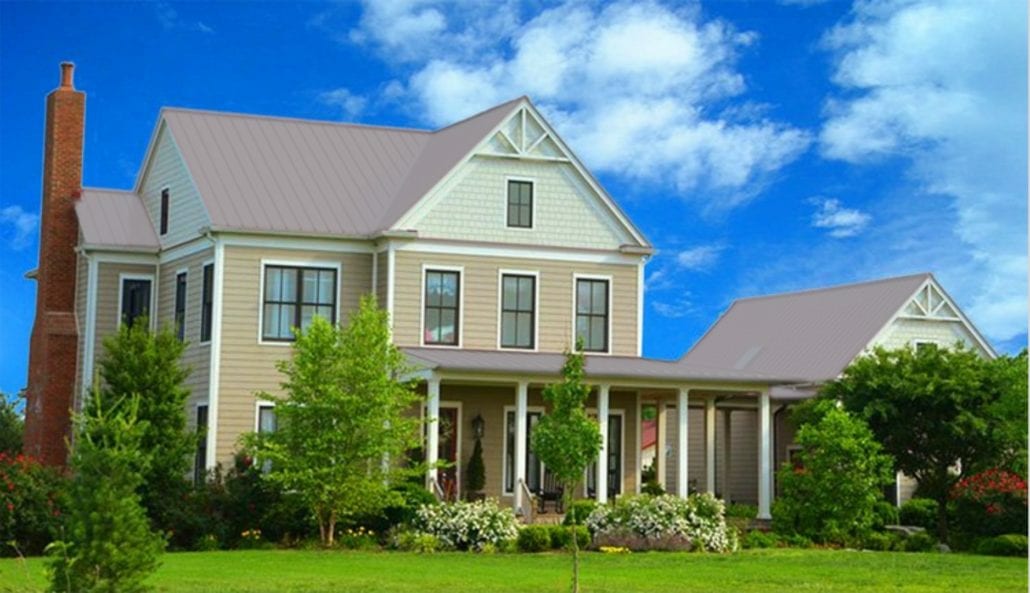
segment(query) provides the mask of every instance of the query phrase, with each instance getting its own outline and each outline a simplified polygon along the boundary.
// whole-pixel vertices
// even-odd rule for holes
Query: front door
[[[438,482],[447,500],[456,500],[459,492],[459,481],[458,435],[460,424],[460,411],[458,407],[441,404],[439,411],[439,420],[438,425],[439,435],[438,458],[441,462],[445,462],[448,466],[438,470]]]

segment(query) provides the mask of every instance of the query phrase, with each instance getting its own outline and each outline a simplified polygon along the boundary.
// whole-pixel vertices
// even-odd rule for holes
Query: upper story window
[[[514,348],[533,349],[535,345],[536,285],[537,278],[531,275],[503,274],[501,280],[501,296],[500,345],[504,348]]]
[[[148,315],[151,301],[151,290],[152,280],[148,278],[140,278],[127,277],[122,278],[121,295],[120,318],[123,322],[131,326],[137,318]]]
[[[168,228],[170,200],[169,188],[165,188],[161,190],[160,205],[160,235],[164,235],[168,233]]]
[[[576,341],[582,340],[584,351],[597,352],[609,352],[609,346],[609,281],[606,279],[578,278],[576,282]]]
[[[185,338],[185,320],[187,287],[187,272],[183,271],[176,275],[176,283],[174,309],[174,320],[178,339],[183,342]]]
[[[507,209],[507,226],[514,228],[533,228],[533,183],[528,181],[508,180]]]
[[[459,346],[460,318],[460,284],[461,280],[459,271],[436,270],[428,269],[425,273],[424,302],[424,319],[423,344]]]
[[[294,341],[293,329],[298,328],[302,331],[308,327],[316,315],[324,318],[332,323],[336,323],[336,270],[328,268],[300,267],[273,265],[267,265],[264,269],[264,282],[262,339],[269,341]]]
[[[213,307],[213,276],[214,264],[207,264],[203,267],[202,280],[201,317],[201,323],[200,342],[207,342],[211,340]]]

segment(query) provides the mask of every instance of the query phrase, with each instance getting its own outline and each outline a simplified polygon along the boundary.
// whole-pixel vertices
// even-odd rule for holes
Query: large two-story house
[[[275,429],[275,410],[255,397],[255,391],[276,391],[282,379],[274,364],[290,354],[293,327],[303,329],[317,315],[344,324],[361,296],[370,292],[389,313],[393,339],[417,366],[426,404],[419,412],[427,419],[426,458],[451,462],[427,473],[427,486],[442,493],[463,491],[462,468],[472,450],[474,425],[482,433],[487,493],[525,511],[545,480],[545,470],[530,448],[531,431],[544,409],[540,389],[558,378],[564,351],[581,339],[587,355],[587,378],[594,387],[589,406],[600,424],[604,446],[582,494],[601,500],[640,489],[642,408],[657,410],[657,438],[664,450],[653,459],[659,480],[681,496],[692,489],[733,492],[735,499],[758,503],[760,517],[768,518],[773,489],[773,466],[787,455],[789,427],[777,438],[775,415],[812,378],[768,367],[757,370],[737,360],[657,360],[641,357],[645,265],[653,247],[525,96],[437,130],[429,131],[168,108],[161,110],[134,186],[127,190],[81,188],[85,96],[72,85],[72,64],[62,64],[62,83],[47,99],[41,239],[36,318],[30,356],[25,448],[50,463],[64,463],[70,411],[80,406],[93,380],[104,337],[141,315],[173,328],[187,344],[183,362],[191,368],[188,417],[207,437],[196,453],[197,475],[231,459],[244,432]]]

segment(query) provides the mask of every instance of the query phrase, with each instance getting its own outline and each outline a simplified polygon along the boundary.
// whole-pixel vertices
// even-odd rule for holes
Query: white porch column
[[[663,489],[667,487],[666,483],[667,471],[666,473],[667,461],[666,451],[667,447],[667,409],[666,402],[660,399],[656,403],[656,432],[655,455],[654,459],[656,476],[656,481],[661,485]]]
[[[715,462],[716,452],[716,413],[715,400],[714,396],[709,396],[705,401],[705,457],[706,479],[706,491],[714,496],[716,488],[716,466]]]
[[[771,487],[772,483],[771,466],[771,414],[770,399],[768,391],[763,391],[759,398],[758,422],[759,426],[758,459],[759,472],[758,495],[758,519],[771,519]]]
[[[528,382],[519,382],[516,389],[515,432],[515,460],[514,506],[517,513],[523,509],[523,488],[526,478],[526,463],[527,453],[526,446],[527,424],[528,388]]]
[[[688,496],[688,463],[689,459],[688,450],[689,411],[688,404],[689,389],[680,388],[678,392],[677,407],[678,424],[677,475],[677,494],[684,498]]]
[[[723,453],[720,463],[720,472],[722,487],[722,499],[728,503],[731,502],[731,480],[730,475],[732,459],[732,409],[723,409],[724,424],[723,439]]]
[[[601,446],[596,466],[595,492],[597,503],[602,504],[607,503],[608,479],[608,458],[607,454],[608,444],[609,400],[610,385],[603,384],[598,386],[598,396],[597,403],[599,428],[601,435]]]
[[[439,414],[440,392],[440,378],[432,377],[427,380],[427,411],[426,415],[427,437],[426,451],[427,473],[427,483],[431,488],[437,477],[437,470],[436,465],[438,461],[439,445]]]

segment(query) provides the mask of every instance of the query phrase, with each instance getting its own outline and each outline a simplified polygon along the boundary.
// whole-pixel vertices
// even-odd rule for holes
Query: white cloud
[[[189,21],[181,19],[177,10],[170,4],[166,2],[155,2],[153,6],[157,18],[162,27],[166,30],[180,29],[207,34],[212,34],[216,31],[210,26],[202,21]]]
[[[7,235],[7,242],[9,247],[14,250],[20,250],[26,247],[34,234],[38,224],[38,215],[27,212],[19,205],[10,205],[0,209],[0,224],[10,227],[10,231]]]
[[[568,1],[522,22],[512,4],[466,3],[447,5],[418,2],[367,2],[359,29],[350,33],[351,40],[375,45],[385,59],[411,71],[402,88],[427,122],[444,125],[516,96],[528,93],[575,151],[595,170],[617,174],[631,180],[676,188],[681,195],[700,200],[710,209],[727,209],[752,198],[777,171],[797,158],[811,143],[807,132],[767,117],[762,110],[722,110],[722,103],[731,98],[744,103],[745,79],[735,68],[737,55],[755,41],[755,34],[739,32],[723,21],[704,19],[698,8],[672,9],[654,2],[625,1],[599,5]]]
[[[827,33],[823,43],[835,56],[834,81],[843,92],[826,106],[827,119],[820,135],[820,148],[825,157],[861,164],[901,158],[918,187],[911,199],[925,201],[932,195],[947,196],[952,227],[935,235],[954,234],[955,240],[946,247],[960,256],[938,271],[956,281],[950,286],[978,326],[995,340],[1007,340],[1027,330],[1027,102],[1026,3],[996,0],[971,3],[961,0],[907,2],[869,1],[857,3],[850,20]]]
[[[652,307],[659,315],[669,318],[680,318],[698,314],[700,309],[692,302],[690,293],[685,293],[680,297],[670,302],[662,301],[653,302]]]
[[[363,96],[355,94],[343,87],[323,92],[318,97],[321,102],[339,109],[344,117],[352,119],[358,116],[365,108],[367,104],[367,99]]]
[[[724,248],[723,246],[715,245],[702,245],[679,252],[676,256],[675,260],[678,266],[686,270],[701,271],[709,269],[716,264]]]
[[[870,215],[857,209],[845,208],[838,199],[817,197],[809,199],[809,202],[818,206],[817,210],[812,216],[812,226],[829,230],[829,236],[836,238],[852,237],[860,233],[867,226],[871,219]]]

